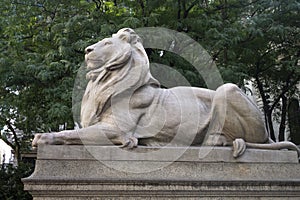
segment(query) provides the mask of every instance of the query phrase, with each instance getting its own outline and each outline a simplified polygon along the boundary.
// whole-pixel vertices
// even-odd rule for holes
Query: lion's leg
[[[52,133],[48,133],[36,134],[32,143],[32,145],[34,148],[41,144],[59,145],[66,144],[83,144],[83,141],[82,141],[78,130],[67,130],[69,131],[56,132]]]
[[[211,121],[210,125],[206,139],[205,144],[207,144],[211,138],[215,138],[214,140],[227,140],[221,144],[232,145],[233,141],[237,138],[241,138],[248,142],[264,143],[268,141],[268,136],[265,129],[261,113],[257,107],[236,85],[232,84],[225,84],[216,90],[212,105],[211,117]],[[214,142],[218,145],[218,141]]]
[[[32,144],[33,147],[37,147],[40,144],[71,144],[76,145],[74,144],[96,145],[114,145],[112,144],[122,145],[125,147],[135,147],[137,144],[137,139],[133,135],[133,133],[124,133],[117,128],[112,126],[108,124],[99,124],[76,130],[70,130],[54,133],[36,134]]]
[[[58,132],[60,133],[49,133],[35,134],[34,138],[32,142],[32,147],[36,147],[40,144],[65,144],[65,141],[62,139],[65,137],[61,137],[65,134],[62,132]]]
[[[102,124],[95,125],[82,129],[78,129],[78,134],[82,143],[88,145],[123,145],[120,147],[125,147],[132,148],[137,146],[138,142],[137,138],[135,137],[133,132],[127,131],[129,132],[124,132],[122,131],[118,128],[109,124],[104,123],[100,123]]]

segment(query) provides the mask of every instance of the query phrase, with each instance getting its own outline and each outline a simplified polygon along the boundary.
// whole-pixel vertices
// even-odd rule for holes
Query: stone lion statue
[[[176,146],[198,146],[202,145],[217,146],[233,146],[233,156],[237,157],[243,154],[247,147],[267,149],[280,149],[284,148],[296,150],[299,154],[297,146],[289,142],[274,143],[270,139],[265,129],[261,113],[255,104],[234,84],[224,84],[215,91],[203,88],[187,87],[176,87],[169,89],[160,88],[160,83],[150,74],[148,57],[144,49],[140,37],[131,29],[125,28],[120,30],[110,38],[106,38],[86,48],[85,58],[88,70],[87,77],[89,81],[82,101],[81,112],[81,123],[83,128],[76,130],[71,130],[53,133],[36,134],[33,143],[33,148],[41,144],[75,144],[108,145],[112,144],[130,148],[140,145],[153,146],[163,146],[167,145]]]

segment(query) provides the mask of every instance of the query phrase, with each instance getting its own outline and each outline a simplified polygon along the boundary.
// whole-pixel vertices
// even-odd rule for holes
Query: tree
[[[0,74],[0,129],[4,130],[1,134],[1,138],[11,145],[19,162],[17,168],[10,167],[1,171],[1,180],[7,181],[0,185],[1,193],[5,199],[18,199],[29,198],[28,194],[24,196],[22,191],[22,187],[17,185],[22,184],[20,178],[29,175],[22,170],[21,152],[28,151],[30,147],[31,140],[33,133],[38,132],[58,131],[61,124],[65,125],[65,128],[73,128],[74,124],[71,111],[72,105],[71,97],[74,80],[77,70],[83,61],[84,49],[87,45],[95,42],[102,24],[93,19],[101,18],[102,13],[96,12],[95,4],[90,4],[85,1],[43,1],[39,3],[38,1],[15,1],[11,2],[6,0],[0,2],[0,9],[2,14],[0,18],[0,41],[1,45]],[[95,11],[95,12],[88,16],[88,11]],[[18,130],[23,131],[22,135],[17,134]],[[14,185],[19,187],[13,189]]]
[[[27,192],[23,190],[23,184],[20,179],[29,176],[32,172],[32,167],[22,163],[23,164],[19,165],[16,169],[14,166],[10,165],[6,166],[2,165],[0,167],[0,198],[3,199],[10,199],[27,200],[32,199],[31,195]]]
[[[299,14],[299,6],[296,1],[261,1],[249,9],[251,15],[243,22],[245,26],[244,38],[237,49],[241,53],[237,59],[245,65],[242,72],[247,74],[249,78],[254,77],[258,89],[264,105],[263,108],[265,116],[267,129],[272,139],[276,140],[273,127],[273,114],[276,108],[282,105],[280,117],[281,121],[279,137],[282,141],[286,122],[286,111],[287,103],[286,99],[292,95],[298,92],[296,86],[300,79],[299,66],[298,62],[299,54],[299,37],[297,37],[299,30],[295,23],[296,16]]]

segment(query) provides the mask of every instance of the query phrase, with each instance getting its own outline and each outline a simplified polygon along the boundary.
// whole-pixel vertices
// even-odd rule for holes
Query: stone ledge
[[[41,145],[38,150],[38,159],[73,160],[71,159],[82,160],[90,160],[113,161],[148,161],[165,162],[182,161],[205,162],[211,162],[256,163],[298,163],[297,151],[276,150],[247,149],[243,156],[236,158],[232,156],[232,147],[166,147],[160,148],[140,146],[137,148],[130,150],[125,150],[115,146],[94,146],[64,145],[60,146],[52,145]]]
[[[25,180],[26,189],[31,191],[31,194],[36,197],[43,199],[50,199],[54,198],[59,199],[85,199],[83,198],[102,199],[110,198],[117,199],[134,199],[138,198],[149,199],[172,199],[176,198],[185,199],[195,199],[199,198],[212,199],[216,198],[227,199],[250,199],[270,199],[270,197],[277,199],[298,199],[300,191],[300,182],[268,181],[196,181],[198,182],[190,181],[132,181],[110,180],[78,180],[70,181],[57,179],[59,180],[35,180],[34,184],[32,185]]]
[[[82,161],[70,160],[36,160],[36,168],[31,177],[38,179],[55,179],[59,178],[66,179],[107,179],[142,180],[179,180],[183,181],[212,180],[224,181],[229,180],[286,180],[300,180],[300,164],[274,163],[267,163],[263,164],[259,163],[217,163],[191,162],[168,162],[164,163],[160,162],[140,161],[119,161],[101,162],[96,160],[92,161],[80,160]]]
[[[33,195],[34,200],[63,199],[127,199],[236,199],[300,199],[300,165],[298,161],[296,152],[290,151],[272,151],[248,149],[242,157],[237,159],[233,159],[231,148],[225,147],[206,148],[192,147],[187,149],[183,148],[168,148],[162,153],[157,148],[141,147],[131,151],[121,150],[117,147],[89,146],[56,146],[47,145],[39,147],[38,152],[35,171],[31,176],[23,180],[25,188]]]

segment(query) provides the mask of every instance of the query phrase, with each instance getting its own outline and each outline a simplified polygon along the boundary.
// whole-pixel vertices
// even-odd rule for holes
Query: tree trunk
[[[181,18],[181,0],[178,0],[178,7],[177,16],[177,20],[180,20]]]
[[[270,137],[273,141],[277,141],[276,140],[273,124],[272,117],[272,110],[268,110],[266,111],[267,113],[266,115],[267,119],[267,123],[266,121],[268,128]]]
[[[259,78],[258,75],[259,63],[257,63],[257,73],[255,77],[255,80],[257,84],[259,92],[263,102],[263,107],[265,118],[265,125],[267,132],[268,130],[269,136],[273,141],[276,141],[273,125],[272,118],[272,114],[273,110],[269,105],[268,99],[265,92],[263,84]]]
[[[279,134],[278,137],[279,141],[285,141],[285,129],[286,121],[287,105],[287,97],[284,95],[282,95],[282,103],[281,118],[279,130]]]
[[[12,147],[14,150],[15,159],[17,163],[15,164],[18,164],[21,158],[20,148],[21,146],[20,147],[19,137],[18,139],[17,134],[15,130],[11,124],[9,120],[8,121],[7,119],[6,124],[9,130],[13,133],[14,139],[14,143],[16,144]]]
[[[300,114],[299,101],[295,98],[291,98],[288,107],[288,118],[290,133],[291,141],[296,144],[299,145],[300,145]]]

